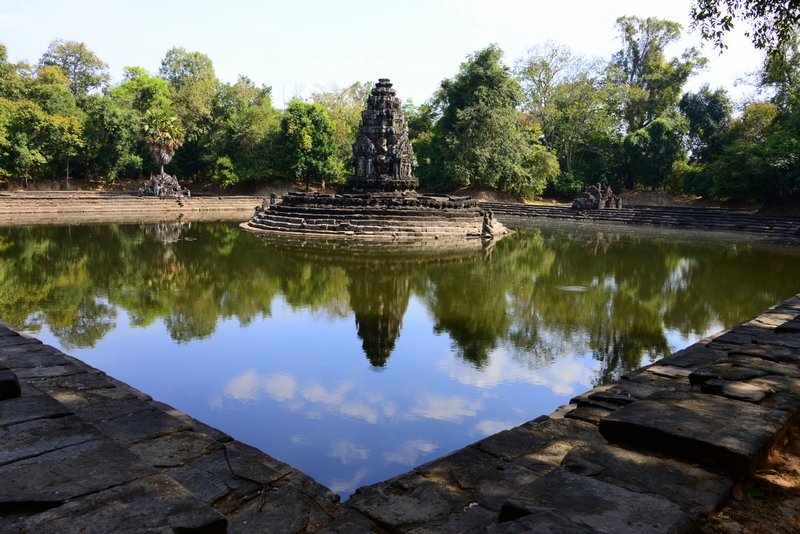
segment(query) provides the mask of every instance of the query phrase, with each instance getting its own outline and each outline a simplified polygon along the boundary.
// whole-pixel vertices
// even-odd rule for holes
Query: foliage
[[[343,173],[335,158],[336,150],[333,124],[324,109],[318,103],[307,103],[294,98],[288,105],[281,118],[278,145],[284,157],[279,169],[283,176],[292,180],[304,180],[307,189],[312,181],[322,183],[335,179]]]
[[[167,110],[152,109],[145,113],[143,128],[146,142],[156,163],[161,166],[161,172],[163,176],[163,167],[170,163],[175,152],[184,142],[184,130],[178,117]]]
[[[373,82],[357,82],[347,87],[339,90],[313,93],[311,99],[321,105],[331,119],[334,129],[334,137],[337,147],[336,157],[338,165],[345,171],[344,175],[339,177],[342,182],[349,175],[353,173],[352,158],[352,147],[355,142],[362,112],[366,107],[366,102],[372,88]]]
[[[679,106],[682,114],[687,118],[689,125],[687,143],[693,161],[706,162],[719,153],[726,141],[726,134],[732,115],[733,107],[727,92],[721,88],[712,92],[706,84],[696,93],[685,93],[681,99]]]
[[[61,68],[69,80],[69,88],[73,95],[80,96],[88,94],[91,90],[99,88],[109,81],[107,70],[107,65],[103,62],[81,42],[60,40],[54,40],[39,60],[39,67],[53,66]]]
[[[519,126],[516,107],[522,101],[522,93],[518,83],[511,75],[510,69],[502,64],[502,52],[495,44],[477,52],[461,65],[459,72],[452,80],[444,80],[437,94],[435,104],[441,114],[433,133],[433,162],[427,185],[438,187],[453,187],[475,185],[540,194],[546,180],[532,174],[535,170],[526,165],[537,164],[537,157],[531,157],[530,148]]]
[[[791,38],[800,24],[800,3],[794,0],[695,0],[691,9],[692,27],[700,29],[701,35],[705,40],[711,40],[715,48],[725,49],[724,38],[726,33],[733,29],[736,20],[742,20],[750,25],[745,34],[750,37],[756,48],[765,49],[769,56],[780,55],[781,44]]]
[[[139,145],[140,133],[143,128],[141,114],[112,98],[105,98],[98,95],[90,95],[84,103],[85,117],[83,134],[86,146],[80,157],[80,163],[85,176],[112,182],[118,178],[140,176],[143,163],[142,150]]]
[[[654,189],[668,180],[672,175],[674,166],[685,158],[682,141],[686,131],[686,123],[680,116],[665,116],[652,121],[646,126],[627,136],[624,141],[624,150],[626,158],[627,181],[625,185],[629,188],[640,185]]]
[[[685,50],[680,58],[665,59],[665,47],[679,38],[681,33],[681,26],[676,22],[654,18],[642,18],[627,16],[617,19],[617,27],[624,47],[613,55],[611,64],[610,77],[626,88],[627,94],[623,109],[623,116],[628,134],[639,130],[676,106],[680,97],[682,87],[696,68],[706,62],[695,48]]]

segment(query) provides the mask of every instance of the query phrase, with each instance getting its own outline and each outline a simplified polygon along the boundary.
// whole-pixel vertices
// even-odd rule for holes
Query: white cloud
[[[418,400],[416,404],[410,411],[412,414],[429,419],[444,420],[454,422],[460,422],[463,418],[474,416],[482,407],[479,402],[470,400],[459,396],[451,396],[447,397],[434,394],[427,394]]]
[[[348,392],[352,389],[353,385],[346,383],[342,383],[334,390],[330,391],[322,385],[314,383],[307,387],[303,393],[303,397],[310,402],[332,405],[341,405],[344,401]]]
[[[367,469],[360,469],[349,479],[335,479],[329,482],[327,485],[331,490],[337,493],[350,493],[360,486],[363,480],[365,479],[369,472]]]
[[[224,389],[225,393],[229,396],[237,400],[244,401],[253,401],[257,399],[263,382],[259,374],[254,370],[249,370],[229,380]]]
[[[492,435],[515,426],[515,423],[505,422],[507,421],[482,420],[475,424],[475,432],[482,437]]]
[[[294,398],[296,390],[296,381],[292,376],[281,373],[267,376],[264,380],[264,389],[270,396],[279,401],[286,401]]]
[[[386,461],[406,466],[413,466],[418,464],[418,458],[422,455],[427,455],[432,453],[440,447],[436,443],[426,440],[418,439],[406,441],[399,449],[392,451],[387,451],[383,453],[383,457]]]
[[[339,439],[334,441],[333,441],[327,455],[332,458],[337,459],[343,464],[347,465],[354,461],[363,460],[368,460],[370,450],[347,439]]]

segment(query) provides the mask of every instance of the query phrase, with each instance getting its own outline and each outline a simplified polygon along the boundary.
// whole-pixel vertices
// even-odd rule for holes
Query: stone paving
[[[387,532],[687,532],[729,498],[736,480],[759,464],[800,413],[800,294],[727,331],[708,338],[612,383],[581,394],[556,412],[489,437],[385,482],[361,488],[346,503],[304,474],[42,343],[0,325],[0,502],[0,532],[325,532],[332,533]]]

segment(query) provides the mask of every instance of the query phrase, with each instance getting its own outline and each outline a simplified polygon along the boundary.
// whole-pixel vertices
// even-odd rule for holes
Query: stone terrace
[[[737,479],[757,466],[800,414],[800,294],[739,325],[623,377],[618,383],[601,386],[578,396],[554,413],[489,437],[390,480],[360,489],[345,504],[337,504],[338,497],[300,472],[173,409],[56,350],[2,326],[0,332],[0,374],[0,452],[0,531],[135,531],[262,532],[547,532],[688,532],[703,517],[723,505]],[[21,396],[15,397],[15,373],[21,384]]]

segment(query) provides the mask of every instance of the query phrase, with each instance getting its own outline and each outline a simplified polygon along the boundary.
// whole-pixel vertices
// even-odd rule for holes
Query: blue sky
[[[529,49],[548,40],[566,44],[579,54],[606,59],[620,46],[613,23],[620,15],[653,16],[677,21],[685,26],[685,38],[670,51],[677,56],[684,47],[702,45],[698,35],[688,31],[691,0],[654,1],[650,0],[411,0],[390,2],[379,0],[264,0],[192,1],[172,0],[106,1],[4,0],[0,5],[0,42],[7,46],[10,60],[36,62],[53,39],[80,40],[108,64],[113,81],[119,81],[124,66],[137,65],[155,73],[167,50],[175,45],[204,53],[212,59],[218,78],[233,83],[241,73],[258,83],[272,86],[275,104],[279,106],[294,95],[308,97],[311,93],[384,77],[391,78],[401,98],[422,102],[431,96],[443,78],[451,78],[468,55],[494,42],[504,50],[506,63],[511,65]],[[762,57],[742,35],[729,38],[730,49],[721,56],[707,45],[701,50],[710,60],[708,68],[690,81],[692,90],[703,83],[729,88],[736,99],[753,91],[745,86],[734,87],[735,80],[757,69]]]

